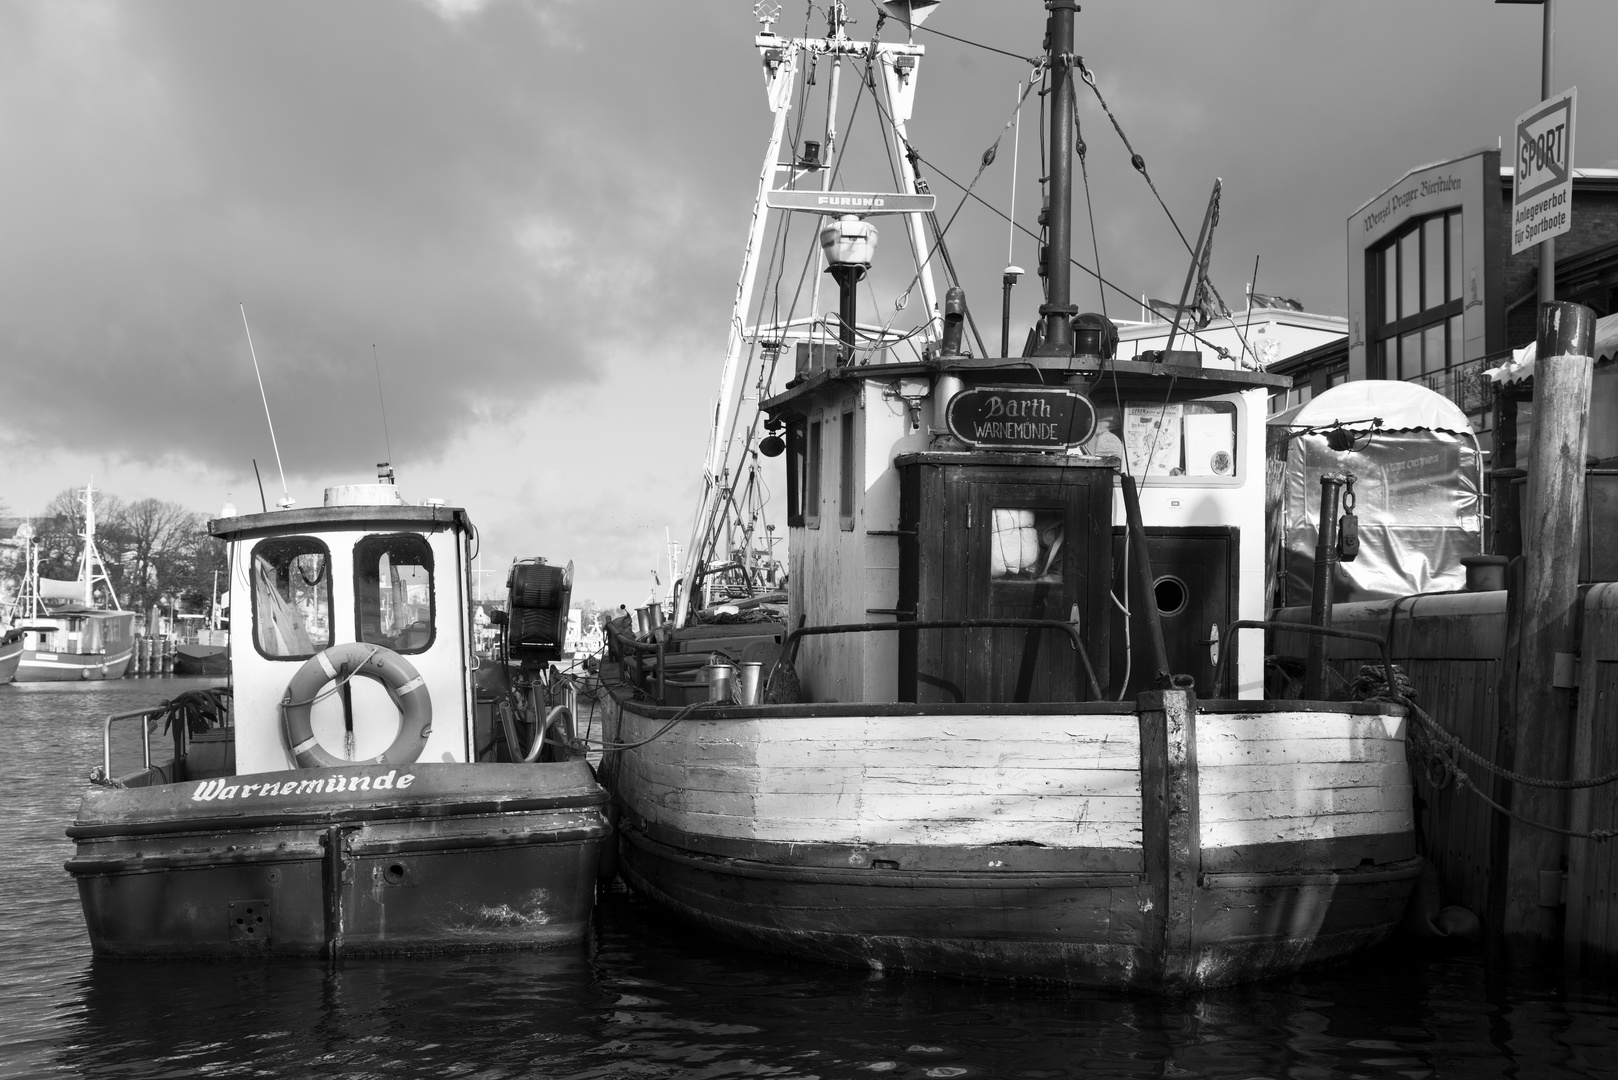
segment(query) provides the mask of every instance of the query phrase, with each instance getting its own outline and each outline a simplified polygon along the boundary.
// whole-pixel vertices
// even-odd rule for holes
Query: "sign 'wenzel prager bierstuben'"
[[[999,387],[985,386],[966,389],[949,400],[945,420],[951,433],[969,445],[980,449],[1023,450],[1069,450],[1090,438],[1097,422],[1094,407],[1085,395],[1060,387]]]

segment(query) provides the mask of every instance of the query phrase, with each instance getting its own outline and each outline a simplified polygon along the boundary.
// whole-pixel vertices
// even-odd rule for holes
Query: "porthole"
[[[1154,599],[1161,615],[1166,617],[1176,615],[1184,611],[1188,604],[1189,592],[1185,582],[1177,577],[1170,575],[1164,575],[1155,580],[1153,586]]]

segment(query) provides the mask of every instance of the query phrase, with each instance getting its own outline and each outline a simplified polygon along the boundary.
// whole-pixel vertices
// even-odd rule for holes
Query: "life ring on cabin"
[[[431,701],[422,677],[407,660],[384,646],[345,642],[327,649],[305,662],[289,683],[281,705],[283,731],[298,768],[321,768],[368,764],[408,765],[419,760],[431,733]],[[380,756],[356,762],[332,754],[321,745],[312,730],[312,705],[327,695],[326,687],[339,679],[346,680],[355,676],[364,676],[380,682],[400,712],[398,736]]]

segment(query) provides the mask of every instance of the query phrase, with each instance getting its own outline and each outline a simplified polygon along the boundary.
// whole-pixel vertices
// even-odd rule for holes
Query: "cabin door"
[[[906,526],[914,521],[915,541],[901,545],[912,557],[901,559],[901,608],[915,611],[918,621],[1023,618],[1076,622],[1104,687],[1107,674],[1106,586],[1111,576],[1111,471],[1097,468],[950,466],[939,468],[915,467],[900,501]],[[1060,630],[975,628],[907,633],[901,639],[900,695],[921,703],[998,703],[1084,700],[1089,694],[1069,636]]]
[[[1220,650],[1231,647],[1223,640],[1238,608],[1238,530],[1232,527],[1153,527],[1144,529],[1170,672],[1193,676],[1198,696],[1216,696],[1213,678]],[[1116,606],[1110,614],[1114,647],[1111,665],[1111,685],[1126,688],[1126,698],[1152,688],[1148,630],[1139,602],[1136,569],[1126,561],[1126,530],[1120,526],[1113,531],[1113,578],[1116,595],[1128,598],[1129,626]],[[1233,671],[1234,654],[1225,661]]]

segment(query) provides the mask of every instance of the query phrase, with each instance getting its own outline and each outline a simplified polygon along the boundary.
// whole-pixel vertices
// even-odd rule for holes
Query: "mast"
[[[93,504],[93,482],[85,488],[85,518],[84,547],[81,559],[81,576],[84,588],[84,607],[94,608],[93,588],[97,581],[104,582],[113,611],[122,609],[104,563],[99,555],[95,543],[95,514]]]
[[[1071,223],[1072,157],[1074,153],[1073,70],[1076,60],[1074,53],[1074,16],[1078,8],[1077,0],[1046,0],[1049,16],[1047,41],[1051,74],[1049,142],[1051,149],[1046,277],[1046,302],[1039,307],[1044,333],[1035,355],[1070,357],[1073,353],[1071,320],[1078,310],[1071,302]]]

